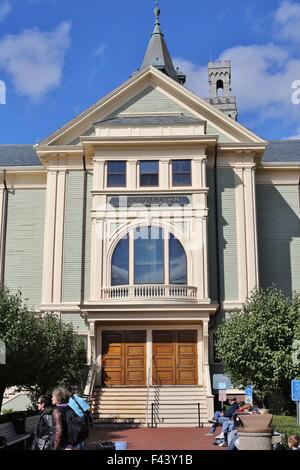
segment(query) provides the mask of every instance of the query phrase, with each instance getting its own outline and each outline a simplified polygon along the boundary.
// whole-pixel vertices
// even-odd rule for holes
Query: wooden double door
[[[153,360],[152,367],[153,375],[152,379],[154,385],[198,385],[197,350],[197,331],[191,330],[173,330],[171,331],[153,331]]]
[[[152,333],[152,381],[153,385],[198,385],[197,331],[193,330],[154,330]],[[103,331],[102,336],[102,385],[110,387],[117,386],[146,386],[147,382],[146,349],[146,331]]]
[[[116,386],[146,386],[146,331],[106,331],[102,333],[102,384],[109,387]]]

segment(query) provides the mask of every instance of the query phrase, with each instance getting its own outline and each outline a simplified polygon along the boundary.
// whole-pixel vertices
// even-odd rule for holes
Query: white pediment
[[[149,67],[137,73],[126,82],[99,101],[47,138],[40,142],[39,147],[56,146],[81,145],[80,136],[107,136],[112,137],[122,135],[129,137],[136,136],[156,135],[157,137],[167,135],[217,135],[220,143],[230,144],[247,143],[264,143],[265,141],[240,124],[236,122],[170,78],[153,67]]]

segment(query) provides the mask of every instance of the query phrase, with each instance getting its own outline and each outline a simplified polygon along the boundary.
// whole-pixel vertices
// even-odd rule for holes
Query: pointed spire
[[[159,7],[159,2],[160,1],[156,0],[156,6],[154,12],[156,18],[154,30],[149,43],[144,59],[141,69],[146,67],[151,66],[155,67],[176,81],[183,84],[185,82],[182,80],[183,74],[181,73],[177,73],[174,66],[169,52],[165,41],[164,36],[161,30],[160,19],[160,15],[161,11]]]

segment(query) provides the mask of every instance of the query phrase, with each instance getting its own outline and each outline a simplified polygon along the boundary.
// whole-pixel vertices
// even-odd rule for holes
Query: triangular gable
[[[138,113],[142,114],[153,113],[181,113],[190,116],[194,115],[188,111],[178,103],[168,97],[160,92],[155,88],[153,86],[149,86],[144,90],[115,111],[109,118],[117,116],[123,113]]]
[[[78,144],[80,135],[93,135],[93,124],[98,121],[125,114],[141,114],[180,113],[188,116],[192,116],[207,121],[207,134],[220,136],[219,141],[223,143],[229,142],[244,143],[261,143],[265,141],[215,108],[204,100],[200,98],[155,68],[149,67],[148,69],[140,71],[118,88],[89,108],[63,127],[39,143],[40,146]]]

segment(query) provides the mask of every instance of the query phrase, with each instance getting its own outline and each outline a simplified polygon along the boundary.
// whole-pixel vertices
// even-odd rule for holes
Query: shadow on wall
[[[279,288],[287,295],[292,295],[293,291],[300,290],[300,245],[299,188],[296,186],[274,186],[270,184],[259,184],[257,187],[257,211],[259,262],[260,283],[261,287],[266,288],[274,284]]]

